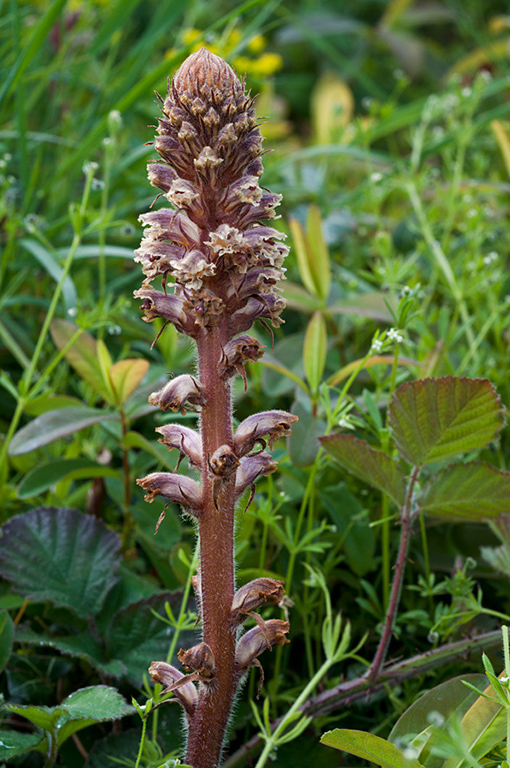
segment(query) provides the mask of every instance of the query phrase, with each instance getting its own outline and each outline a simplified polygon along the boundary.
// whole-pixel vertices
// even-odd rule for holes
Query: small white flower
[[[338,423],[338,425],[342,428],[350,428],[351,425],[350,424],[348,420],[344,418],[341,418]]]
[[[383,346],[383,342],[382,341],[377,339],[372,342],[371,348],[370,352],[379,352],[381,351]]]
[[[402,335],[394,328],[390,328],[387,333],[387,338],[391,341],[393,341],[397,343],[401,343],[404,340]]]
[[[506,676],[504,676],[499,678],[500,682],[506,683],[507,682],[510,680],[510,677]]]
[[[99,190],[105,188],[105,184],[103,180],[93,178],[91,186],[92,190]]]
[[[412,759],[410,760],[417,759],[419,756],[420,752],[416,749],[410,746],[409,746],[404,749],[402,753],[405,759]]]
[[[94,172],[98,169],[99,166],[97,162],[88,162],[83,165],[82,170],[85,176],[86,175],[87,175]]]
[[[382,173],[378,172],[373,172],[370,177],[370,180],[374,183],[376,183],[382,180],[383,176]]]
[[[434,138],[439,139],[443,137],[445,133],[445,131],[443,127],[438,125],[433,127],[432,132]]]
[[[478,210],[474,208],[472,208],[468,210],[467,214],[466,214],[468,218],[473,218],[477,216],[478,214]]]
[[[72,307],[67,310],[68,317],[75,317],[77,314],[77,309],[76,307]]]
[[[492,76],[490,72],[487,70],[482,70],[478,75],[480,79],[484,81],[486,83],[490,82],[492,80]]]
[[[469,87],[464,87],[461,92],[463,97],[465,98],[469,98],[470,97],[472,93],[472,89]]]
[[[427,718],[427,722],[437,728],[441,728],[445,721],[444,716],[439,712],[434,710],[428,713]]]
[[[412,290],[409,285],[405,285],[402,289],[401,293],[403,297],[404,296],[408,296],[411,295],[412,291]]]

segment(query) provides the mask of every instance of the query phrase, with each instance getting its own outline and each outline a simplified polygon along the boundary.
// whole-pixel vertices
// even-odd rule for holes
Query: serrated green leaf
[[[482,448],[494,439],[503,425],[501,402],[494,388],[488,380],[457,377],[447,377],[439,379],[426,379],[404,384],[395,391],[389,410],[389,421],[397,447],[405,459],[415,466],[449,458],[458,454]]]
[[[9,614],[6,610],[0,611],[0,673],[5,668],[10,657],[12,649],[14,633],[14,624]]]
[[[321,214],[319,208],[315,205],[311,205],[308,210],[307,221],[307,230],[310,255],[310,268],[316,288],[317,295],[324,303],[328,297],[331,285],[331,270],[328,249],[323,236]]]
[[[351,435],[332,435],[320,438],[322,446],[342,467],[373,487],[377,488],[387,495],[400,507],[405,503],[405,484],[403,474],[395,461],[381,451],[374,449],[366,442]]]
[[[83,380],[90,384],[101,397],[108,402],[113,402],[113,394],[107,376],[105,380],[102,364],[106,363],[104,350],[106,349],[104,343],[99,344],[89,333],[82,332],[78,340],[65,352],[65,358]],[[52,321],[50,329],[53,340],[58,349],[62,350],[80,328],[67,320],[57,319]]]
[[[134,708],[128,703],[116,689],[103,685],[98,685],[76,691],[69,696],[59,705],[59,709],[64,708],[66,715],[65,722],[59,727],[57,735],[57,742],[59,746],[74,733],[95,723],[117,720],[134,712]]]
[[[9,455],[18,456],[35,450],[54,441],[75,433],[80,430],[101,422],[119,420],[119,415],[115,413],[93,408],[81,407],[66,407],[46,412],[27,424],[14,435],[9,447]]]
[[[109,370],[109,376],[112,388],[116,398],[117,403],[124,404],[139,385],[147,373],[149,368],[149,361],[138,359],[127,359],[118,362],[111,366]]]
[[[117,580],[116,573],[120,560],[119,553],[120,543],[116,534],[106,528],[101,522],[90,516],[68,509],[55,509],[42,507],[10,519],[2,526],[0,542],[0,573],[12,583],[14,590],[36,601],[51,600],[55,605],[67,607],[79,616],[84,617],[96,614],[102,606],[108,592]]]
[[[303,351],[303,362],[306,376],[312,393],[316,393],[321,382],[326,361],[327,345],[327,333],[324,318],[321,312],[317,311],[313,315],[308,324],[305,336]]]
[[[24,717],[30,721],[33,725],[46,731],[53,732],[58,720],[66,713],[61,707],[53,707],[30,705],[6,704],[5,709],[10,712]]]
[[[119,477],[119,473],[111,468],[83,458],[63,459],[42,464],[26,474],[18,488],[18,498],[23,499],[30,498],[46,491],[52,486],[65,478],[72,479],[87,479],[106,476]]]
[[[46,740],[38,733],[22,733],[18,731],[0,729],[0,760],[4,761],[19,756],[36,748]]]
[[[423,768],[417,760],[405,758],[402,752],[393,744],[375,735],[357,730],[336,729],[322,734],[321,743],[349,753],[373,763],[384,768]]]
[[[416,503],[425,514],[453,520],[466,519],[481,519],[498,516],[504,513],[510,513],[510,472],[503,472],[488,464],[479,462],[471,462],[464,464],[455,464],[444,469],[435,475],[427,484]]]

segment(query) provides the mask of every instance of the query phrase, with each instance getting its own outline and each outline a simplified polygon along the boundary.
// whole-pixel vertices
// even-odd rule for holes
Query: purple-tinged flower
[[[184,675],[172,665],[162,661],[153,661],[149,668],[149,673],[154,681],[164,686],[163,693],[173,692],[178,700],[183,706],[189,718],[193,716],[198,699],[198,695],[196,687],[190,679],[192,675]]]
[[[237,372],[242,377],[244,384],[244,390],[247,391],[247,382],[244,364],[249,361],[257,361],[264,353],[264,347],[256,338],[247,334],[243,334],[228,342],[223,349],[223,357],[221,365],[222,375],[226,378],[231,378]]]
[[[257,658],[264,650],[271,649],[277,645],[283,645],[289,642],[286,636],[290,628],[289,622],[276,619],[272,619],[258,625],[244,634],[237,643],[236,654],[236,663],[239,669],[243,671],[252,666]]]
[[[137,484],[146,491],[145,500],[151,502],[158,496],[162,496],[173,502],[181,504],[184,508],[197,516],[200,514],[202,507],[202,493],[198,483],[186,476],[164,472],[156,472],[136,480]],[[163,518],[162,516],[158,524],[158,528]]]
[[[180,410],[182,415],[185,414],[187,406],[200,406],[205,404],[206,399],[204,391],[199,381],[192,375],[184,374],[170,380],[160,391],[151,394],[148,399],[150,404],[158,407],[165,411],[169,410],[176,411]]]
[[[232,603],[232,617],[236,623],[240,623],[246,619],[247,615],[268,602],[277,604],[281,602],[284,594],[284,583],[275,579],[267,577],[261,577],[250,582],[237,590]]]
[[[216,670],[213,653],[208,645],[203,642],[187,650],[181,648],[178,654],[178,658],[186,669],[193,670],[197,673],[198,679],[202,682],[209,682],[216,676]]]
[[[274,410],[254,414],[248,417],[239,425],[235,433],[234,440],[234,447],[238,456],[243,456],[250,452],[258,442],[262,449],[266,447],[266,438],[270,449],[272,450],[275,442],[280,438],[291,434],[290,425],[299,419],[297,416],[283,411]]]
[[[275,471],[278,463],[274,461],[271,455],[265,452],[261,452],[250,456],[246,456],[241,459],[240,464],[237,470],[235,490],[236,497],[241,496],[246,489],[253,484],[258,477],[262,475],[268,475]]]
[[[164,437],[160,441],[171,449],[176,449],[180,451],[180,456],[177,468],[184,455],[186,455],[192,467],[200,468],[202,461],[202,446],[200,436],[197,432],[187,427],[175,424],[167,424],[155,429]]]

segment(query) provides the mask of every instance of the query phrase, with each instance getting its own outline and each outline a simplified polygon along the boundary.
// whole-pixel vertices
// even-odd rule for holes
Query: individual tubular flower
[[[247,389],[247,382],[244,364],[249,361],[257,361],[264,353],[264,348],[256,338],[247,334],[242,334],[226,344],[223,350],[223,357],[220,370],[225,378],[231,378],[236,372],[240,374],[243,380],[245,393]]]
[[[158,407],[165,411],[169,410],[176,411],[180,410],[183,416],[186,411],[186,406],[200,406],[205,403],[206,397],[203,389],[198,380],[192,375],[183,374],[169,381],[160,391],[152,393],[148,399],[150,404]]]
[[[187,510],[196,515],[200,513],[202,506],[202,495],[200,487],[195,481],[188,477],[181,475],[169,473],[160,473],[156,472],[150,474],[143,478],[136,480],[137,484],[146,491],[145,500],[151,502],[160,495],[172,501],[180,504]]]
[[[278,463],[274,461],[270,454],[262,452],[251,456],[246,456],[241,459],[236,476],[235,492],[237,497],[241,496],[246,489],[253,484],[258,477],[262,475],[268,475],[275,471]]]
[[[202,444],[199,434],[193,430],[187,427],[175,424],[167,424],[155,429],[163,436],[159,441],[168,446],[169,449],[177,449],[180,453],[177,469],[184,455],[188,458],[191,467],[201,468],[202,459]]]
[[[246,619],[247,615],[268,602],[277,604],[281,602],[284,594],[284,583],[275,579],[267,577],[261,577],[250,582],[242,587],[236,592],[232,605],[232,616],[235,623],[240,623]]]
[[[240,671],[245,671],[254,664],[256,659],[264,650],[271,649],[277,645],[283,645],[289,642],[286,636],[290,627],[289,622],[277,619],[272,619],[258,625],[244,634],[237,643],[236,654],[236,663]]]
[[[172,691],[185,710],[189,719],[193,716],[198,698],[197,690],[191,679],[192,675],[184,675],[172,665],[162,661],[153,661],[149,668],[149,673],[154,681],[164,686],[163,694]]]
[[[266,448],[266,438],[271,450],[275,442],[280,438],[291,434],[290,425],[299,419],[298,417],[284,411],[274,410],[259,413],[251,415],[240,424],[237,429],[234,438],[234,447],[238,456],[243,456],[249,453],[258,443],[262,448]]]
[[[203,642],[187,650],[181,648],[178,654],[178,658],[186,669],[194,671],[197,675],[196,679],[202,682],[207,683],[212,681],[216,675],[216,671],[213,653],[208,645]]]

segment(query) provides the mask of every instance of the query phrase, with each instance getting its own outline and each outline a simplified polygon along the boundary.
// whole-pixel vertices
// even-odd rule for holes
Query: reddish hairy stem
[[[414,487],[419,473],[419,468],[415,467],[411,475],[401,518],[401,532],[399,548],[391,591],[390,600],[385,619],[382,637],[371,665],[365,677],[372,682],[376,680],[385,661],[392,635],[401,594],[411,530]]]
[[[223,345],[228,341],[228,324],[224,323],[218,327],[202,332],[197,340],[199,364],[199,376],[206,393],[207,401],[201,412],[201,435],[203,447],[202,475],[203,509],[199,520],[203,639],[213,652],[217,674],[212,683],[202,685],[197,708],[190,725],[186,759],[194,768],[216,768],[219,758],[236,686],[235,665],[235,634],[231,620],[231,610],[234,593],[234,482],[228,479],[222,482],[220,493],[214,488],[215,478],[209,467],[209,460],[216,449],[225,444],[232,446],[230,386],[218,373]]]

